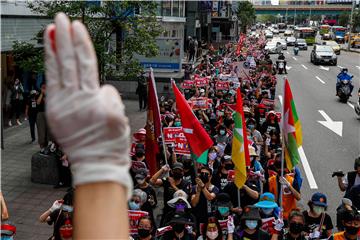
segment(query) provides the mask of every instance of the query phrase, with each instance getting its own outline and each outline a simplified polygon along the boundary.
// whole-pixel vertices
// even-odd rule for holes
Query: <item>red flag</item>
[[[196,157],[198,162],[205,164],[207,163],[207,151],[212,145],[213,147],[213,142],[206,131],[193,113],[191,109],[186,100],[177,87],[174,81],[172,81],[172,85],[175,97],[176,97],[176,106],[181,118],[181,122],[185,136],[190,146],[192,152]]]
[[[151,175],[155,174],[158,168],[157,163],[157,156],[160,152],[160,150],[157,139],[161,136],[161,122],[159,106],[156,88],[154,77],[152,69],[151,69],[149,74],[148,81],[148,106],[146,128],[145,126],[146,132],[146,143],[145,158],[149,166],[150,174]]]
[[[236,55],[239,56],[241,52],[241,50],[243,46],[244,37],[241,33],[239,40],[236,51]]]

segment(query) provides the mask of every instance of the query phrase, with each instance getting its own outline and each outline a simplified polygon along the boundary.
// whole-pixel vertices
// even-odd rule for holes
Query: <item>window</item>
[[[177,17],[179,17],[179,0],[173,0],[173,11],[172,16]]]
[[[162,15],[165,16],[171,16],[171,1],[167,0],[169,1],[163,1],[162,4]]]

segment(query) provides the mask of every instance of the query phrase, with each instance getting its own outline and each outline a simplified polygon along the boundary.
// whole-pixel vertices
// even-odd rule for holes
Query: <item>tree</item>
[[[350,18],[350,14],[346,12],[342,12],[339,16],[338,20],[339,24],[340,25],[346,27],[347,27],[348,23],[349,25]]]
[[[265,15],[260,15],[256,17],[257,21],[259,21],[263,23],[268,23],[266,22],[275,23],[276,21],[276,17],[275,15],[267,14]]]
[[[360,9],[358,8],[354,10],[353,15],[353,19],[352,32],[356,32],[360,31]]]
[[[240,1],[238,4],[237,15],[240,22],[241,30],[241,32],[246,33],[246,31],[247,27],[254,23],[256,18],[255,11],[255,10],[252,4],[248,1]]]
[[[138,61],[134,56],[136,54],[151,57],[158,55],[158,50],[155,39],[162,31],[160,25],[156,19],[156,15],[157,3],[153,1],[49,1],[35,0],[28,3],[29,8],[33,11],[47,16],[53,18],[57,12],[63,12],[73,19],[79,19],[87,26],[94,45],[98,60],[99,67],[100,81],[104,81],[106,76],[120,77],[121,79],[128,80],[134,79],[138,76],[142,69]],[[114,35],[116,44],[115,47],[111,47]]]
[[[30,43],[22,42],[18,41],[14,41],[13,48],[13,53],[14,61],[18,67],[24,71],[26,71],[36,73],[43,73],[44,71],[43,50],[42,48],[38,48],[34,45]]]

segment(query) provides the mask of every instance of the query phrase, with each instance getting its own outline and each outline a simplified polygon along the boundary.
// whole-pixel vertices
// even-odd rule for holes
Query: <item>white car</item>
[[[287,43],[285,39],[277,38],[273,38],[272,42],[274,42],[276,44],[280,44],[282,49],[283,50],[287,50]]]
[[[271,54],[273,54],[280,53],[282,48],[280,44],[277,44],[276,42],[270,41],[272,42],[268,42],[265,47],[265,51],[266,50]]]
[[[296,38],[291,36],[289,37],[287,37],[286,40],[288,46],[294,46],[296,41]]]
[[[274,28],[273,31],[272,29],[273,34],[279,34],[279,30]]]
[[[265,33],[265,37],[268,38],[273,38],[273,33],[270,31],[266,31]]]
[[[288,29],[286,31],[285,29],[284,36],[291,36],[293,34],[292,30]]]

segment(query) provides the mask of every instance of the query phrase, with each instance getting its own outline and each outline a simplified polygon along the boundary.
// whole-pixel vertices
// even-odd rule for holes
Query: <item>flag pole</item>
[[[238,207],[241,208],[241,200],[240,193],[240,189],[239,187],[237,192],[238,202]]]
[[[284,175],[284,159],[285,145],[284,140],[285,142],[284,126],[285,122],[284,124],[285,119],[284,114],[284,106],[281,106],[281,113],[282,118],[281,123],[282,135],[282,144],[281,161],[281,176],[283,179]],[[283,189],[281,184],[280,189],[280,193],[279,198],[280,196],[279,205],[282,213],[283,209],[283,204],[282,206],[283,200]],[[287,80],[284,76],[283,81],[284,79],[284,88],[283,92],[285,95],[285,83]],[[280,215],[282,219],[282,214],[280,214]],[[285,100],[285,96],[284,94],[284,98]]]

